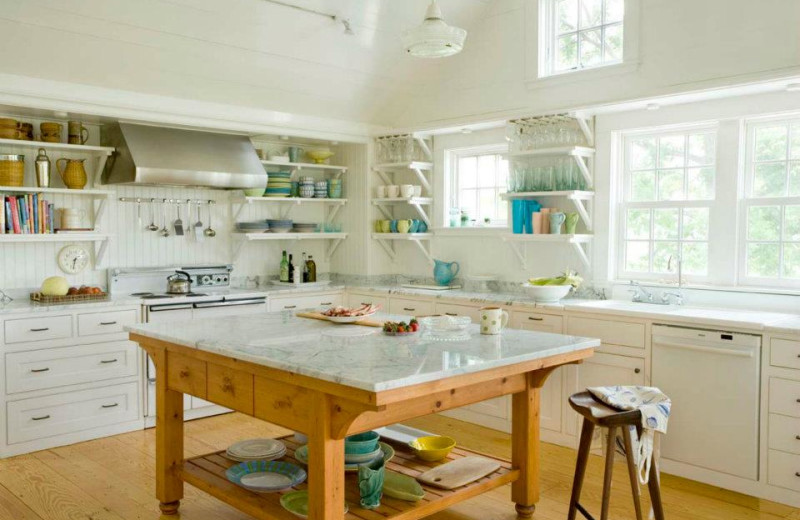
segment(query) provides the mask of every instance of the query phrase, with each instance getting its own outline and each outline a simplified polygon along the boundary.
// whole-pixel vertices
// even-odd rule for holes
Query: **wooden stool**
[[[642,520],[638,475],[632,445],[631,429],[635,428],[639,437],[641,436],[641,414],[640,410],[626,411],[615,410],[599,401],[588,390],[572,395],[569,399],[570,406],[584,418],[581,434],[573,486],[568,513],[568,520],[575,520],[577,511],[581,512],[584,517],[590,520],[595,520],[579,502],[580,495],[590,452],[594,427],[609,428],[609,442],[607,442],[601,513],[600,520],[607,520],[609,507],[617,428],[621,428],[624,442],[628,471],[633,494],[636,520]],[[665,520],[661,499],[658,468],[654,459],[651,466],[648,486],[654,513],[656,520]]]

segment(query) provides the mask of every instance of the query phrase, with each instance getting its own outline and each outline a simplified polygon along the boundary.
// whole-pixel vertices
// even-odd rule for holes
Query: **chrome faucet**
[[[653,303],[653,294],[648,291],[637,282],[631,279],[630,284],[632,288],[627,291],[633,294],[632,301],[635,302]]]
[[[682,289],[683,285],[682,270],[682,260],[680,256],[669,255],[667,270],[671,272],[673,261],[677,263],[678,290]]]

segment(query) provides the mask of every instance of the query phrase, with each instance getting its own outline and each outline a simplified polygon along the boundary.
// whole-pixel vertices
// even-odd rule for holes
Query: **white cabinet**
[[[73,315],[68,315],[50,316],[46,315],[27,318],[11,319],[5,321],[4,328],[4,343],[9,344],[28,342],[37,342],[56,339],[69,338],[73,336]]]
[[[405,316],[422,316],[434,314],[435,305],[432,301],[395,297],[393,296],[390,298],[389,309],[390,314]]]
[[[83,313],[78,315],[78,336],[88,336],[106,334],[123,333],[125,326],[132,325],[137,322],[138,314],[138,310],[130,309],[127,310],[92,313]]]
[[[563,318],[560,316],[538,313],[516,311],[511,314],[511,328],[544,332],[556,333],[560,334],[563,330]]]
[[[567,316],[566,333],[571,335],[595,338],[599,338],[605,344],[609,344],[642,349],[646,347],[646,331],[643,323],[577,316]]]
[[[448,303],[444,303],[436,302],[434,306],[435,314],[438,314],[452,316],[468,316],[474,324],[480,321],[480,306],[472,306]]]
[[[297,311],[307,309],[315,309],[326,308],[334,306],[339,306],[343,304],[343,296],[341,291],[336,292],[313,294],[294,295],[270,297],[268,303],[270,312],[287,311]]]

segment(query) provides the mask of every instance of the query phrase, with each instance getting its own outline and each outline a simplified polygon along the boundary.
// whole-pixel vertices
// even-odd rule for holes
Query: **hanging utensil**
[[[199,201],[195,203],[196,215],[196,221],[193,226],[195,239],[199,242],[203,241],[204,237],[203,226],[200,215],[200,203]]]
[[[184,232],[183,223],[181,219],[181,206],[179,202],[176,202],[176,211],[177,217],[173,224],[176,237],[177,236],[183,236]]]
[[[136,209],[137,223],[137,227],[139,230],[142,226],[141,211],[141,200],[137,198],[136,201]]]
[[[208,201],[208,216],[209,222],[208,226],[204,231],[204,235],[208,237],[213,237],[216,235],[216,231],[212,229],[211,222],[211,201]]]
[[[150,210],[151,223],[146,228],[147,230],[152,231],[158,231],[159,227],[155,223],[155,206],[154,199],[151,199],[149,204]]]
[[[170,234],[167,228],[168,219],[167,214],[167,203],[165,199],[162,206],[163,212],[163,223],[162,221],[163,226],[159,234],[163,237],[168,237]]]

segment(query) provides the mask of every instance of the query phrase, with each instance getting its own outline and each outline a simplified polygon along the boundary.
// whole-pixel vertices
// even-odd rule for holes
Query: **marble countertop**
[[[126,295],[120,296],[110,296],[108,300],[95,302],[75,303],[59,305],[41,305],[31,301],[27,295],[23,296],[15,296],[13,301],[6,303],[0,303],[0,319],[5,315],[68,312],[77,310],[101,308],[130,306],[135,307],[141,304],[141,298]]]
[[[264,317],[242,316],[224,317],[192,322],[143,324],[127,327],[130,332],[262,365],[374,392],[383,391],[571,352],[597,347],[601,343],[595,339],[509,329],[496,336],[481,335],[476,324],[471,326],[469,340],[445,342],[428,339],[422,331],[412,336],[396,337],[384,335],[381,329],[354,325],[338,325],[327,322],[296,317],[289,313],[268,313]],[[387,315],[377,315],[375,320],[401,319]]]
[[[800,334],[800,316],[793,316],[791,317],[771,324],[766,328],[770,332],[789,334]]]

